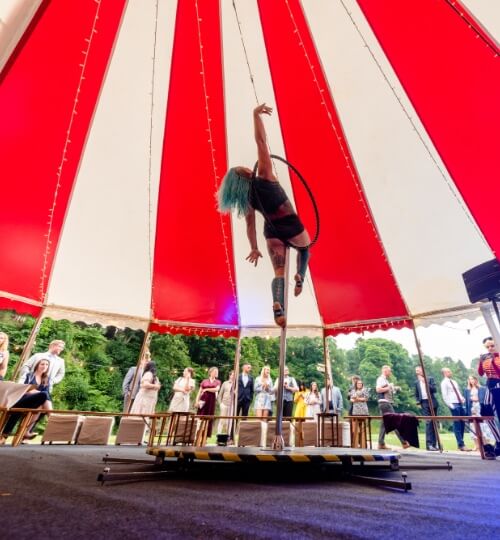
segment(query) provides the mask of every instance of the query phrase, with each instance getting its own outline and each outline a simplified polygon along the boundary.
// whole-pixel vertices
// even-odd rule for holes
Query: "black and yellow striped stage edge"
[[[326,448],[310,447],[293,448],[289,450],[281,451],[270,450],[257,447],[229,447],[207,446],[203,447],[183,446],[154,446],[147,449],[147,454],[160,458],[193,459],[203,461],[222,461],[238,463],[332,463],[343,463],[347,461],[363,463],[368,462],[393,462],[399,460],[401,454],[391,451],[373,451],[362,449],[338,448],[330,447]]]

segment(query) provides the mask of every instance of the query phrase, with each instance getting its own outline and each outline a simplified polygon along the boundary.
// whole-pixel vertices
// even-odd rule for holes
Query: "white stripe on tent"
[[[154,93],[151,97],[156,10],[155,3],[133,0],[128,3],[81,163],[56,258],[48,295],[48,303],[146,318],[150,318],[151,284],[151,268],[154,246],[159,176],[176,9],[176,1],[159,2]],[[151,99],[154,103],[151,157],[151,187],[148,187],[150,152]],[[150,208],[153,212],[148,220]]]
[[[222,2],[222,22],[228,157],[229,166],[243,165],[252,168],[256,160],[257,153],[253,135],[253,121],[252,112],[257,104],[250,78],[234,10],[231,2]],[[245,220],[233,216],[232,225],[238,295],[242,327],[259,327],[274,326],[271,295],[271,282],[274,275],[262,233],[263,221],[261,217],[257,217],[257,231],[259,247],[264,256],[256,268],[245,260],[250,250],[246,234]],[[235,2],[250,65],[253,75],[259,101],[275,107],[274,94],[256,1],[244,0]],[[308,277],[304,286],[303,294],[297,298],[293,297],[293,279],[290,283],[288,325],[322,325],[311,281]],[[277,109],[272,116],[264,118],[271,152],[281,156],[285,156]],[[293,197],[287,168],[280,162],[275,162],[278,178],[292,201]],[[290,276],[295,275],[295,251],[291,250]]]
[[[462,3],[499,44],[500,41],[500,0],[462,0]]]
[[[42,0],[0,0],[0,73],[26,30],[33,17],[41,4]]]
[[[320,10],[315,0],[304,0],[303,5],[361,180],[397,282],[411,313],[415,314],[461,306],[469,303],[461,276],[462,272],[494,256],[471,217],[392,69],[355,1],[351,0],[322,3]],[[391,85],[410,117],[410,121],[392,90]],[[382,67],[386,81],[376,63]]]

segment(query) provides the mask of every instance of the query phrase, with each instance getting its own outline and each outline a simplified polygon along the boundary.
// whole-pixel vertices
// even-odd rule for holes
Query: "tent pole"
[[[286,354],[286,346],[287,324],[281,328],[280,339],[279,370],[277,388],[277,401],[276,424],[275,437],[272,444],[272,450],[283,450],[284,446],[284,441],[282,433],[283,407],[283,397],[284,373]],[[284,306],[285,316],[288,320],[288,299],[289,277],[290,249],[287,245],[285,253],[285,261],[284,276],[285,280],[284,289]]]
[[[137,377],[141,361],[146,351],[149,350],[149,346],[151,341],[151,333],[148,329],[145,333],[139,356],[137,361],[136,368],[132,381],[131,388],[132,389],[130,395],[126,397],[126,402],[124,405],[124,412],[129,413],[133,403],[132,394],[137,382]]]
[[[484,303],[480,305],[480,310],[488,328],[489,333],[493,338],[496,343],[500,344],[500,333],[492,315],[490,305],[489,303]]]
[[[238,393],[238,382],[240,366],[241,348],[241,328],[240,330],[236,346],[233,371],[233,382],[231,386],[231,402],[229,412],[229,416],[236,416],[237,411]],[[235,429],[235,419],[231,418],[228,424],[228,430],[229,438],[234,441]]]
[[[16,380],[20,370],[25,361],[30,357],[35,341],[40,329],[46,308],[42,308],[39,314],[31,331],[28,339],[24,347],[20,357],[13,371],[11,378],[12,382]]]
[[[323,331],[324,362],[325,364],[325,375],[324,380],[325,396],[328,403],[324,404],[324,408],[325,412],[330,412],[330,409],[328,395],[328,380],[333,388],[333,378],[331,365],[331,361],[327,337]],[[334,406],[333,403],[333,390],[332,393],[332,406]],[[332,412],[336,412],[335,410]]]
[[[432,396],[429,385],[424,364],[423,354],[419,340],[416,332],[414,320],[412,318],[412,329],[416,345],[419,358],[420,365],[424,379],[430,412],[431,412],[431,416],[435,417],[436,415],[434,407],[432,400]],[[432,421],[433,427],[436,437],[438,443],[438,447],[441,453],[443,452],[443,448],[440,437],[438,427],[438,423],[434,418]]]

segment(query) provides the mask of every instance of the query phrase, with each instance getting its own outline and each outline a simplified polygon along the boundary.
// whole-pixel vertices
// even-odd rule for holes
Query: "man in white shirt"
[[[465,399],[461,393],[458,384],[452,378],[452,371],[448,368],[442,368],[443,379],[441,385],[441,390],[444,402],[450,409],[452,416],[464,416],[466,415],[464,407]],[[465,423],[462,419],[457,421],[453,422],[453,429],[459,450],[464,451],[469,451],[471,450],[465,447],[464,440]]]
[[[62,340],[54,340],[49,344],[48,351],[34,354],[22,365],[17,383],[24,383],[27,375],[32,372],[35,365],[40,359],[47,359],[49,362],[48,374],[50,391],[52,391],[54,385],[59,384],[63,379],[65,375],[65,364],[64,359],[59,356],[65,347],[65,342]]]
[[[248,416],[249,407],[253,399],[254,389],[254,381],[251,372],[252,367],[248,362],[242,365],[242,372],[238,378],[238,393],[237,416]]]
[[[382,416],[386,414],[395,412],[393,407],[394,399],[394,393],[400,390],[400,386],[396,386],[388,380],[391,376],[392,372],[391,366],[385,365],[381,369],[381,375],[377,378],[376,385],[376,391],[378,400],[379,410]],[[385,444],[385,436],[386,432],[384,422],[382,418],[380,426],[378,445],[378,449],[389,449]],[[403,439],[398,430],[394,430],[394,432],[405,449],[411,445]]]
[[[292,417],[293,412],[294,398],[294,393],[299,391],[297,383],[294,377],[290,376],[288,367],[284,367],[284,377],[283,400],[283,417]],[[277,378],[274,386],[275,392],[276,397],[277,395],[277,390],[278,380]]]

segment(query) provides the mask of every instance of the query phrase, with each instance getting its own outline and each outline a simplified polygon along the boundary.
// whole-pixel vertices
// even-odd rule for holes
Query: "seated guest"
[[[49,400],[49,395],[47,391],[42,391],[33,389],[35,390],[29,391],[14,404],[11,408],[17,408],[38,409],[44,406],[47,400]],[[22,416],[22,413],[11,413],[4,428],[3,433],[0,437],[0,445],[4,445],[7,439],[14,430],[15,426]],[[48,381],[46,381],[48,387]]]
[[[47,398],[41,407],[44,410],[52,410],[52,402],[49,390],[50,388],[50,380],[48,374],[50,361],[47,359],[41,358],[34,365],[34,371],[27,374],[25,379],[24,384],[29,384],[37,387],[28,391],[26,395],[41,393],[42,392],[46,394]],[[41,415],[40,413],[33,418],[33,422],[31,423],[27,432],[24,437],[26,439],[32,439],[37,436],[33,431],[34,428]]]
[[[0,332],[0,381],[3,380],[6,374],[8,366],[9,356],[8,345],[9,347],[9,339],[7,334],[3,332]]]
[[[48,374],[50,381],[50,389],[52,392],[52,387],[60,383],[63,379],[65,375],[65,364],[64,359],[59,356],[65,348],[65,341],[55,339],[49,344],[48,351],[34,354],[26,361],[22,365],[18,379],[18,383],[23,383],[28,373],[33,372],[34,366],[37,361],[42,358],[49,360],[49,367]]]
[[[305,402],[307,407],[306,412],[306,417],[314,417],[321,412],[322,404],[322,397],[319,391],[317,383],[313,381],[311,384],[310,389],[307,393],[305,397]]]

